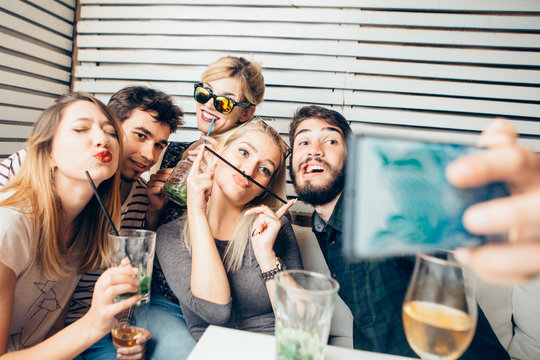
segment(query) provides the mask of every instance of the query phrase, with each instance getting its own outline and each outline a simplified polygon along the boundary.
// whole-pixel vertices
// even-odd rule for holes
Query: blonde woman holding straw
[[[87,94],[77,93],[63,96],[40,116],[27,143],[27,156],[20,171],[0,192],[0,359],[72,359],[108,333],[116,320],[114,315],[132,305],[140,299],[138,295],[118,303],[112,302],[115,295],[136,291],[138,282],[134,277],[136,269],[108,269],[96,283],[91,309],[86,315],[68,327],[63,328],[65,311],[80,276],[84,272],[104,267],[107,251],[106,234],[110,227],[96,199],[85,173],[87,169],[94,180],[113,219],[118,221],[121,213],[118,190],[120,179],[117,169],[122,148],[121,125],[109,109],[98,100]]]
[[[159,228],[156,250],[169,285],[179,299],[190,332],[197,341],[208,325],[213,324],[269,334],[274,332],[274,317],[273,308],[274,286],[273,275],[284,268],[301,268],[302,264],[298,247],[291,225],[284,214],[294,202],[290,201],[275,211],[280,205],[279,201],[222,161],[207,165],[210,171],[203,173],[199,172],[204,150],[198,154],[188,179],[187,216]],[[284,190],[286,146],[277,131],[260,121],[251,121],[221,135],[216,139],[221,146],[221,156],[238,169],[277,195],[283,198]]]

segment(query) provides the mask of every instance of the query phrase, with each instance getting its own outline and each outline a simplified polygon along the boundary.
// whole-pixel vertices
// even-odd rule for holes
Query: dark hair
[[[174,104],[172,98],[164,92],[146,87],[140,86],[130,86],[122,89],[114,94],[109,101],[108,106],[116,115],[120,122],[124,121],[130,116],[133,110],[137,108],[146,112],[153,112],[157,114],[154,118],[161,123],[167,124],[170,128],[171,133],[175,131],[177,127],[183,125],[183,119],[184,113],[181,108]]]
[[[289,139],[291,146],[291,150],[293,147],[297,128],[302,121],[312,118],[321,119],[332,125],[337,126],[343,133],[345,140],[352,131],[348,122],[341,114],[336,111],[315,105],[300,107],[295,113],[290,124]]]

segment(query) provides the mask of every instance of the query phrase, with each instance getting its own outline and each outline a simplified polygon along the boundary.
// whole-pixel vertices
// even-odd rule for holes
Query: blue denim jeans
[[[147,344],[147,359],[154,360],[186,359],[194,347],[196,342],[189,332],[179,305],[160,295],[152,295],[148,317],[147,327],[152,333],[152,337]]]
[[[74,359],[75,360],[113,360],[117,358],[117,353],[114,347],[109,335],[105,336]]]

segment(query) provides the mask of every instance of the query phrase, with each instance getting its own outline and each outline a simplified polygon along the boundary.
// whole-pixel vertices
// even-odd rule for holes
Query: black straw
[[[207,146],[205,146],[205,148],[219,159],[224,162],[238,172],[247,179],[280,201],[285,204],[287,203],[287,202],[267,188],[259,183],[251,177],[240,170],[233,165],[214,151]]]
[[[94,193],[100,205],[116,236],[120,236],[107,210],[103,202],[91,177],[88,171],[85,171],[85,172],[94,191]]]

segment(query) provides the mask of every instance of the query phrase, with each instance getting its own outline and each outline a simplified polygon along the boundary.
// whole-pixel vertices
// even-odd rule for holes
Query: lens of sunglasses
[[[228,114],[232,111],[234,104],[230,100],[225,97],[219,96],[218,96],[214,98],[214,106],[216,110],[224,114]]]
[[[217,96],[207,89],[202,86],[197,86],[194,93],[194,97],[196,101],[204,105],[210,98],[214,97],[214,106],[216,110],[223,114],[229,114],[232,110],[234,106],[233,102],[229,99],[225,97],[221,96]]]

